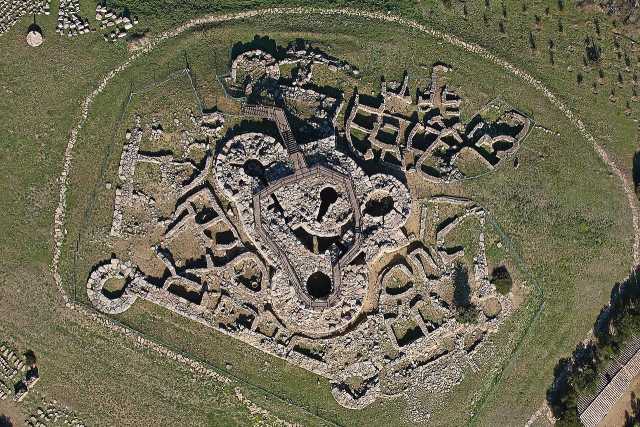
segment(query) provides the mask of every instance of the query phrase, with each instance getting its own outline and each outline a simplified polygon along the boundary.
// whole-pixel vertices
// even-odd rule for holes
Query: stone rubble
[[[25,367],[24,361],[10,348],[3,344],[0,347],[0,380],[9,381],[13,379],[18,373],[23,371]]]
[[[13,394],[13,401],[20,402],[25,398],[33,387],[39,380],[38,368],[34,365],[28,367],[22,357],[17,355],[11,348],[4,344],[0,344],[0,400],[4,400]]]
[[[38,14],[50,15],[50,0],[0,0],[0,35],[10,30],[23,16]]]
[[[55,243],[52,270],[56,284],[67,306],[106,326],[123,334],[130,336],[133,332],[114,323],[103,317],[70,302],[62,286],[62,279],[59,273],[59,262],[62,243],[65,235],[64,224],[68,178],[72,156],[78,133],[85,123],[89,109],[95,98],[115,75],[127,68],[141,55],[150,51],[164,40],[178,35],[192,28],[203,25],[259,16],[268,16],[274,14],[316,14],[332,16],[344,16],[378,20],[411,28],[463,49],[470,53],[476,54],[503,68],[509,73],[519,78],[540,92],[573,123],[622,183],[622,186],[628,197],[634,220],[634,259],[636,264],[640,258],[640,223],[637,203],[632,186],[622,172],[609,158],[605,150],[598,144],[579,118],[539,81],[507,62],[502,60],[478,45],[467,43],[458,38],[427,27],[414,21],[387,14],[349,9],[324,9],[300,7],[298,8],[276,8],[256,10],[224,15],[214,15],[191,20],[175,29],[162,34],[151,41],[106,76],[97,88],[85,100],[81,117],[78,123],[72,130],[65,153],[65,163],[60,179],[60,201],[55,213],[54,234]],[[141,338],[146,347],[167,355],[170,351],[148,340]],[[441,378],[449,378],[448,385],[456,382],[455,368],[449,376],[441,376]],[[170,357],[182,363],[189,363],[187,358]],[[354,341],[340,341],[341,346]],[[284,345],[278,344],[276,349],[282,349]]]
[[[24,420],[25,425],[32,427],[45,427],[49,425],[60,425],[62,424],[77,427],[84,427],[85,423],[79,418],[75,414],[70,408],[63,406],[54,400],[50,402],[42,402],[30,416]]]
[[[0,344],[0,400],[4,400],[13,394],[12,387],[19,375],[24,371],[26,367],[24,362],[11,348],[4,344]]]
[[[473,216],[483,225],[484,211],[471,201],[442,196],[421,207],[426,211],[433,204],[451,204],[463,208],[463,212],[437,231],[435,248],[408,237],[402,229],[411,213],[411,195],[405,182],[386,172],[365,173],[349,152],[338,151],[335,134],[299,145],[289,125],[289,110],[258,104],[242,104],[241,111],[245,116],[275,121],[281,144],[273,136],[257,132],[239,132],[224,139],[225,116],[217,112],[198,116],[190,112],[184,122],[174,113],[173,128],[153,117],[145,127],[139,114],[124,135],[115,196],[111,238],[125,240],[148,234],[159,225],[165,231],[149,249],[166,270],[162,277],[147,275],[136,261],[140,256],[130,250],[122,253],[127,259],[113,257],[95,266],[87,282],[87,298],[104,314],[124,313],[139,297],[330,379],[335,400],[349,408],[363,408],[382,396],[392,396],[417,387],[416,381],[435,369],[444,373],[429,383],[432,391],[445,392],[460,381],[459,370],[471,361],[483,341],[512,311],[508,297],[497,295],[487,278],[482,231],[479,237],[481,252],[475,258],[473,303],[481,308],[488,300],[501,308],[490,316],[480,309],[476,325],[459,324],[441,289],[451,286],[454,266],[465,252],[453,253],[447,249],[447,235]],[[377,314],[363,313],[370,273],[368,267],[377,257],[411,247],[403,264],[389,265],[377,279],[379,294]],[[145,162],[161,166],[157,180],[166,193],[144,195],[136,178],[136,165]],[[194,145],[204,150],[204,161],[186,181],[169,172],[170,165],[195,163],[188,154]],[[173,153],[140,151],[141,144],[169,141],[178,134],[181,149]],[[189,238],[197,258],[185,259],[173,249],[175,244]],[[258,50],[240,54],[244,61],[267,61],[266,68],[276,61]],[[151,208],[166,198],[176,207],[165,220]],[[406,287],[390,291],[389,282],[395,274],[407,278]],[[123,290],[116,294],[103,290],[109,279],[124,282]],[[254,78],[251,83],[259,86],[278,75],[273,69]],[[139,207],[152,214],[136,218],[133,226],[132,215]],[[413,323],[411,332],[399,333],[400,324]],[[407,90],[407,80],[393,87],[400,94]],[[292,83],[280,82],[269,89],[275,92]],[[362,379],[358,386],[348,383],[354,376]],[[423,228],[435,229],[433,224],[423,224]]]
[[[460,122],[460,98],[447,86],[443,76],[450,68],[439,63],[433,66],[430,85],[427,91],[418,91],[417,101],[414,105],[408,87],[409,77],[406,73],[402,83],[382,82],[381,93],[377,99],[364,102],[357,92],[353,98],[345,129],[345,136],[353,152],[365,160],[380,159],[387,167],[414,171],[433,183],[446,183],[477,176],[478,172],[474,170],[470,175],[461,170],[460,163],[473,162],[487,172],[494,170],[500,163],[518,150],[520,143],[529,133],[531,120],[515,110],[505,112],[495,123],[487,123],[482,117],[482,112],[475,115],[466,126]],[[407,107],[424,114],[424,121],[408,118]]]
[[[88,33],[95,30],[90,27],[88,18],[80,16],[80,0],[60,0],[58,15],[58,19],[56,27],[56,33],[70,37],[72,37]]]
[[[113,41],[126,36],[133,26],[138,24],[138,20],[137,16],[130,17],[118,12],[99,3],[96,7],[96,13],[95,18],[99,23],[101,30],[110,30],[103,35],[105,41]]]

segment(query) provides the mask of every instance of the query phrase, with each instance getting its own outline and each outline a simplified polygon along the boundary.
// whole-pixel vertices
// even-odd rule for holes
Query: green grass
[[[113,81],[96,101],[75,153],[63,265],[66,283],[78,282],[81,295],[90,264],[110,253],[100,238],[110,223],[111,197],[95,170],[104,166],[106,180],[113,180],[119,156],[119,144],[112,145],[111,134],[129,126],[114,127],[132,82],[151,82],[154,68],[159,74],[182,67],[186,51],[207,105],[213,106],[220,88],[213,76],[225,72],[229,47],[238,40],[250,41],[254,34],[269,35],[284,43],[299,36],[325,45],[333,55],[350,60],[361,69],[360,93],[378,90],[380,75],[397,80],[406,67],[413,79],[428,77],[428,65],[443,58],[455,67],[448,77],[464,98],[463,117],[468,118],[496,95],[533,117],[540,124],[561,133],[559,138],[534,130],[519,154],[520,168],[502,168],[497,172],[446,190],[470,196],[488,208],[515,243],[534,279],[544,291],[544,307],[494,386],[485,385],[487,377],[468,375],[442,405],[438,396],[418,396],[426,405],[434,408],[433,420],[453,426],[466,422],[479,389],[487,392],[473,420],[482,425],[523,424],[542,402],[557,358],[568,354],[585,335],[616,279],[622,279],[631,263],[630,216],[618,184],[577,131],[542,97],[489,63],[410,31],[354,20],[294,16],[252,20],[187,34],[162,46]],[[69,131],[79,115],[81,99],[97,85],[99,79],[128,55],[123,43],[105,44],[99,34],[70,39],[53,34],[56,1],[51,16],[38,18],[47,38],[42,50],[25,49],[22,30],[28,19],[0,38],[0,124],[2,171],[0,182],[1,227],[0,298],[3,303],[0,332],[19,349],[33,348],[38,355],[42,378],[36,387],[47,395],[71,405],[89,424],[147,424],[246,425],[253,420],[234,398],[232,390],[214,383],[193,383],[182,369],[134,347],[132,342],[80,321],[61,307],[48,270],[51,251],[51,223],[57,200],[57,180]],[[638,70],[637,57],[628,41],[619,42],[633,59],[628,73],[614,51],[611,22],[600,20],[605,82],[594,96],[589,83],[597,79],[597,67],[585,70],[582,65],[583,38],[594,33],[591,16],[568,5],[560,13],[553,2],[532,2],[524,13],[520,1],[507,1],[506,36],[496,37],[501,5],[493,1],[489,12],[482,2],[468,3],[468,20],[461,19],[461,4],[448,8],[440,2],[387,2],[375,7],[394,11],[479,43],[542,80],[585,120],[588,127],[625,170],[629,172],[636,143],[635,125],[624,113],[625,99],[630,97],[632,74]],[[326,380],[317,385],[317,377],[160,309],[138,303],[119,320],[218,366],[233,358],[233,374],[345,424],[362,425],[373,420],[399,424],[405,407],[401,400],[380,401],[363,411],[347,411],[333,402]],[[211,2],[196,0],[188,3],[167,1],[123,1],[154,34],[196,14],[268,6],[266,2]],[[318,421],[245,384],[246,394],[285,418],[312,424]],[[511,349],[511,338],[526,329],[518,323],[536,308],[528,304],[491,339],[498,349]],[[72,250],[85,220],[88,226],[74,278]],[[317,6],[374,5],[362,2],[320,2]],[[555,65],[550,65],[546,46],[551,38],[555,44]],[[88,219],[85,210],[95,187],[95,209]],[[529,30],[534,32],[539,51],[528,49]],[[496,246],[489,248],[489,259],[506,258]],[[542,30],[532,29],[535,14],[542,16]],[[616,86],[617,70],[623,70],[624,87]],[[93,5],[84,2],[82,11],[91,17]],[[562,17],[565,32],[557,32],[557,18]],[[576,83],[576,72],[585,74],[582,87]],[[618,102],[608,102],[610,90],[615,89]],[[489,23],[484,25],[483,12],[489,14]]]

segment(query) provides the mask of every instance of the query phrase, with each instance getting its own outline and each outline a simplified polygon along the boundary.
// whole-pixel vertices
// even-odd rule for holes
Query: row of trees
[[[558,419],[557,426],[580,426],[577,404],[578,397],[585,395],[591,395],[595,392],[598,385],[598,374],[607,367],[610,363],[640,330],[640,283],[638,279],[638,271],[634,271],[624,283],[618,284],[613,288],[609,305],[603,309],[594,326],[594,332],[595,338],[586,344],[579,344],[571,357],[561,359],[556,366],[554,373],[555,377],[554,382],[547,392],[547,399],[554,416]]]

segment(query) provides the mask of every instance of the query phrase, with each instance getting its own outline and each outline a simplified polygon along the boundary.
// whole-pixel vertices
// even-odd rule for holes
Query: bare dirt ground
[[[634,379],[629,390],[627,390],[611,409],[607,415],[598,425],[598,427],[620,427],[625,425],[626,415],[627,413],[631,413],[631,402],[632,400],[631,395],[634,393],[636,400],[638,395],[640,395],[640,376]]]
[[[20,411],[17,405],[13,401],[9,400],[0,401],[0,426],[4,426],[3,421],[3,417],[8,417],[10,422],[13,427],[20,427],[24,426],[23,420],[25,417]]]

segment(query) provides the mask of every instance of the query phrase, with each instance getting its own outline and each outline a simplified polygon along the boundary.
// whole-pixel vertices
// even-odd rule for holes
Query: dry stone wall
[[[55,232],[56,247],[54,253],[54,276],[63,296],[67,300],[66,295],[61,286],[61,278],[58,272],[58,261],[60,257],[60,249],[64,236],[63,224],[65,215],[67,179],[69,173],[72,154],[79,129],[83,126],[89,108],[93,100],[104,88],[114,75],[125,69],[139,56],[151,50],[159,43],[168,38],[173,37],[193,27],[205,24],[272,14],[302,14],[315,13],[323,15],[359,17],[365,19],[372,19],[405,26],[427,34],[482,57],[502,67],[508,72],[518,77],[538,90],[554,104],[578,129],[613,171],[623,184],[623,188],[629,197],[629,202],[633,212],[635,233],[634,254],[634,259],[638,260],[638,210],[632,188],[627,179],[616,165],[611,162],[603,148],[598,144],[579,119],[552,93],[540,82],[508,63],[496,57],[479,46],[467,43],[457,38],[426,27],[418,23],[395,16],[378,14],[372,12],[358,11],[348,9],[340,10],[325,10],[310,8],[278,8],[255,11],[249,11],[236,14],[198,18],[162,35],[139,51],[122,65],[109,74],[99,86],[84,102],[82,117],[77,127],[73,129],[65,155],[65,164],[61,179],[60,205],[56,211]],[[456,371],[454,368],[449,376],[440,372],[440,378],[451,378],[455,383]],[[443,382],[428,375],[422,379],[431,381],[435,384]],[[69,305],[81,311],[79,306]],[[102,318],[101,322],[109,324],[106,320]],[[279,348],[284,346],[280,343]]]
[[[406,234],[405,225],[412,208],[410,189],[402,178],[384,171],[364,172],[357,153],[338,149],[336,128],[327,136],[319,130],[315,140],[300,145],[288,121],[298,110],[258,104],[242,104],[241,109],[247,120],[271,120],[277,129],[277,134],[235,131],[225,138],[225,116],[219,113],[193,114],[184,122],[175,117],[173,127],[157,118],[135,115],[123,138],[110,239],[120,251],[94,268],[87,282],[87,296],[94,306],[107,315],[121,313],[141,298],[330,379],[336,400],[349,408],[363,408],[379,398],[421,389],[418,379],[431,375],[424,392],[445,392],[461,381],[460,371],[475,357],[485,340],[513,310],[509,297],[498,295],[488,279],[483,230],[478,236],[480,249],[472,267],[474,288],[469,303],[478,308],[474,324],[460,322],[449,298],[457,264],[464,251],[451,252],[447,236],[472,217],[484,228],[484,210],[468,200],[442,197],[429,204],[452,204],[463,210],[433,236],[434,246]],[[278,93],[298,93],[297,101],[314,106],[323,95],[316,93],[312,82],[281,79],[274,56],[253,49],[234,58],[231,79],[250,87],[267,90],[266,99],[278,99]],[[388,265],[374,281],[378,287],[377,299],[368,295],[372,264],[383,255],[407,250],[402,262]],[[338,73],[355,69],[309,48],[288,53],[298,62],[307,51],[310,62],[328,63]],[[145,177],[167,191],[143,192],[138,166],[144,162],[159,166],[159,176]],[[410,106],[407,76],[402,83],[382,87],[386,97],[395,97]],[[140,152],[141,145],[159,147],[179,136],[179,149]],[[190,165],[193,170],[188,180],[170,170],[179,165]],[[149,235],[158,235],[145,250],[131,244]],[[204,151],[204,165],[189,156],[194,145]],[[332,123],[336,98],[331,99],[324,119]],[[156,207],[174,205],[171,215],[162,218]],[[394,141],[398,154],[406,151],[405,142],[400,139]],[[116,280],[124,285],[116,291],[105,288]],[[378,311],[363,311],[367,299]],[[139,209],[148,212],[144,217],[135,216]],[[492,311],[482,309],[491,300]]]

